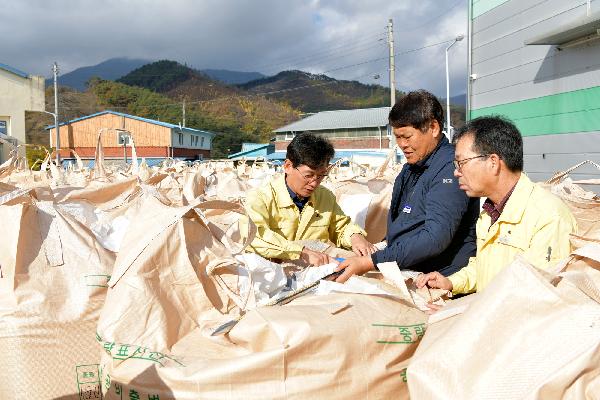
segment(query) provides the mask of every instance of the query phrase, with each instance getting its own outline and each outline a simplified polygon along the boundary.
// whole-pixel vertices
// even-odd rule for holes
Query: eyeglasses
[[[460,160],[453,160],[453,164],[456,170],[460,172],[462,168],[462,166],[471,160],[480,158],[487,157],[490,155],[488,154],[484,154],[482,155],[481,155],[473,157]]]
[[[327,174],[318,174],[306,173],[308,174],[303,173],[296,167],[294,167],[300,174],[304,180],[308,183],[311,183],[317,181],[321,181],[329,175]]]

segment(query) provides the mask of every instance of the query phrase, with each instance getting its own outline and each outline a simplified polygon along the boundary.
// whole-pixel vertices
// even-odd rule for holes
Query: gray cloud
[[[445,95],[444,44],[402,55],[405,51],[449,40],[459,33],[467,33],[466,0],[405,0],[401,1],[319,0],[306,1],[294,0],[196,0],[24,0],[10,2],[0,9],[1,62],[34,74],[49,76],[52,62],[57,61],[63,74],[81,66],[93,65],[113,57],[172,59],[199,68],[216,68],[251,71],[273,74],[286,69],[298,69],[325,74],[341,79],[355,79],[370,83],[388,84],[386,25],[390,17],[394,22],[396,61],[398,87],[402,89],[426,88],[439,95]],[[464,92],[466,69],[466,40],[451,49],[451,93]],[[376,81],[371,77],[378,73],[381,78]]]

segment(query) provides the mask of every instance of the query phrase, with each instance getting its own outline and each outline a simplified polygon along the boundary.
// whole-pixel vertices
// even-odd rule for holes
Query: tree
[[[211,154],[212,158],[225,158],[229,155],[236,153],[240,151],[243,143],[258,143],[257,137],[252,134],[244,132],[226,132],[217,135],[213,140],[212,145],[212,152]]]

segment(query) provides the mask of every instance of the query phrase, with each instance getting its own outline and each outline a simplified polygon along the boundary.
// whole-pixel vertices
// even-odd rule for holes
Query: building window
[[[202,137],[201,140],[200,146],[203,147],[204,145],[205,137]]]
[[[351,138],[374,137],[378,137],[380,133],[379,132],[379,128],[339,128],[341,129],[327,130],[313,131],[314,134],[330,139],[341,138]]]
[[[7,122],[3,120],[0,120],[0,134],[8,135],[7,128]]]
[[[183,133],[178,133],[178,139],[179,145],[183,145]]]

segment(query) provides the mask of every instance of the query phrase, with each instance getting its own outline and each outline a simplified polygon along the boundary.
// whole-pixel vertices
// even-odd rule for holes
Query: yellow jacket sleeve
[[[454,294],[464,294],[471,293],[476,291],[477,271],[477,261],[476,257],[471,257],[468,264],[463,268],[455,273],[449,276],[448,278],[452,283],[453,287],[452,292]]]
[[[539,268],[546,269],[557,264],[561,260],[567,257],[571,251],[569,234],[577,231],[576,222],[573,216],[566,208],[559,209],[558,212],[546,216],[535,229],[535,233],[532,238],[528,248],[522,255],[535,266]]]
[[[253,251],[265,258],[276,258],[293,260],[298,259],[303,248],[303,246],[287,239],[270,228],[269,223],[269,215],[273,213],[277,213],[277,210],[271,210],[271,205],[265,201],[263,194],[259,191],[251,191],[248,195],[246,201],[246,210],[250,219],[255,223],[257,230],[256,235],[250,246]]]
[[[544,269],[555,265],[570,254],[571,249],[569,235],[577,230],[576,222],[573,216],[566,206],[550,195],[542,197],[537,198],[524,213],[518,224],[509,224],[505,230],[511,231],[520,237],[520,241],[513,243],[503,243],[501,239],[502,234],[498,234],[482,248],[478,243],[478,252],[476,258],[471,258],[468,266],[449,277],[453,285],[453,294],[468,293],[481,290],[486,287],[495,276],[519,254],[535,266]],[[478,226],[478,236],[485,230],[480,228],[486,224]]]

